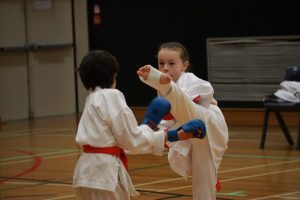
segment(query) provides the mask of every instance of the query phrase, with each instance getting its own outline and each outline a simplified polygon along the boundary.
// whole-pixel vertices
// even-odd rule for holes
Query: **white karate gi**
[[[160,84],[159,79],[161,72],[156,69],[151,67],[150,75],[147,80],[141,80],[152,87],[158,90],[159,94],[167,99],[171,104],[171,113],[179,124],[183,124],[192,119],[202,119],[205,123],[207,131],[207,136],[203,139],[198,139],[194,138],[189,141],[181,141],[174,144],[181,144],[174,148],[171,145],[171,150],[169,158],[170,167],[177,173],[183,176],[187,176],[191,173],[193,177],[192,184],[193,200],[216,200],[215,188],[217,177],[217,172],[228,143],[228,130],[226,122],[222,113],[218,106],[214,105],[209,105],[209,107],[193,103],[188,95],[179,88],[173,81],[168,84]]]
[[[118,89],[102,89],[98,87],[90,93],[85,102],[85,107],[80,120],[75,141],[81,146],[88,145],[95,147],[106,147],[117,146],[133,154],[147,153],[162,154],[164,149],[164,138],[165,136],[163,131],[158,131],[154,133],[147,125],[143,125],[139,126],[133,113],[126,103],[124,96]],[[73,179],[73,183],[74,187],[79,188],[78,191],[84,189],[90,190],[95,189],[94,194],[104,194],[94,199],[109,199],[128,200],[132,196],[139,195],[133,186],[129,175],[120,159],[115,156],[99,153],[85,153],[83,152],[80,157],[75,168]],[[84,192],[82,192],[82,198],[84,198]],[[112,192],[107,196],[108,192]]]
[[[188,72],[182,72],[179,78],[176,82],[177,86],[185,93],[186,93],[191,100],[192,101],[200,95],[201,97],[201,101],[197,103],[200,104],[204,106],[209,107],[213,98],[214,91],[212,85],[207,81],[201,79],[196,76],[192,73]],[[163,118],[158,126],[158,128],[163,130],[164,129],[168,128],[170,129],[175,127],[177,126],[173,126],[177,123],[175,119],[164,120]],[[183,141],[186,142],[187,144],[187,141]]]
[[[300,102],[300,82],[296,81],[284,81],[280,83],[280,89],[279,89],[273,94],[276,96],[281,99],[285,101],[291,102],[298,103]]]

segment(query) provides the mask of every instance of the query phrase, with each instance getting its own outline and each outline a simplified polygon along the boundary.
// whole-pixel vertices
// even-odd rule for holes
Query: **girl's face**
[[[182,72],[184,72],[187,68],[189,64],[189,62],[187,61],[183,61],[180,56],[180,52],[172,49],[168,49],[164,48],[165,49],[161,49],[158,53],[158,67],[160,71],[166,73],[170,75],[175,82],[178,80]]]

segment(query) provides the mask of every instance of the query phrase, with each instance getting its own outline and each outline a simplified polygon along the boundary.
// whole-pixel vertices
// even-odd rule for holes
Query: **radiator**
[[[261,101],[263,96],[274,93],[279,87],[280,82],[283,80],[286,67],[300,65],[300,36],[276,36],[272,37],[252,37],[208,38],[207,43],[208,79],[212,84],[215,90],[215,99],[223,101]]]

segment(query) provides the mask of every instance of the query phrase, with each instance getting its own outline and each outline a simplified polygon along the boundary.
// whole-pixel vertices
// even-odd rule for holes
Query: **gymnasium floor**
[[[80,154],[80,150],[74,142],[78,117],[68,116],[45,118],[30,120],[7,122],[0,125],[0,200],[55,200],[60,199],[71,200],[75,199],[74,190],[71,185],[74,166]],[[263,151],[259,149],[261,127],[251,126],[229,126],[230,139],[229,148],[224,157],[218,174],[222,185],[221,191],[217,193],[217,199],[252,200],[259,200],[300,199],[300,151],[296,151],[294,146],[289,146],[281,131],[278,127],[271,127],[268,132],[266,147]],[[143,155],[129,156],[129,172],[136,187],[141,194],[132,200],[156,200],[169,199],[184,200],[191,199],[191,176],[186,181],[173,173],[168,166],[167,157],[167,151],[163,156]],[[296,140],[296,126],[290,129],[294,140]]]

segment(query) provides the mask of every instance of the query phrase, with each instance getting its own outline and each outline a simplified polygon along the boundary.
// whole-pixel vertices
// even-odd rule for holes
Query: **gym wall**
[[[0,0],[0,11],[1,15],[0,22],[0,92],[0,119],[4,121],[71,114],[75,113],[82,107],[86,94],[77,78],[75,71],[77,64],[88,50],[87,17],[87,6],[85,1],[61,0],[26,0],[22,1],[18,0]]]

